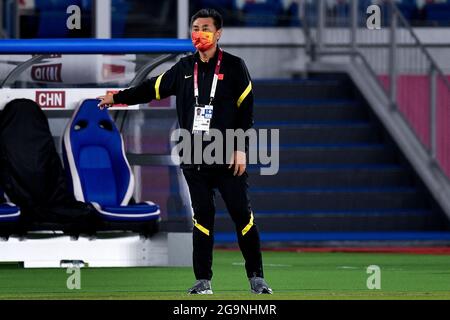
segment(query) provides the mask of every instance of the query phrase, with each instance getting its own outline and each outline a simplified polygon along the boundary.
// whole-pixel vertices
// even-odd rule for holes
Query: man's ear
[[[220,28],[222,29],[217,30],[217,40],[218,42],[222,34],[222,30],[224,29]]]

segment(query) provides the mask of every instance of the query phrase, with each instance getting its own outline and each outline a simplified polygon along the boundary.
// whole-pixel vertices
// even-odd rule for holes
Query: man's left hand
[[[233,175],[236,176],[240,176],[245,172],[246,168],[246,153],[242,151],[234,151],[230,160],[230,164],[228,168],[231,169],[234,165],[234,170]]]

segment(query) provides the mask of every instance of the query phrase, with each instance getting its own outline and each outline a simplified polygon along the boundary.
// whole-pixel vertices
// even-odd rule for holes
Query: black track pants
[[[259,234],[256,226],[253,221],[253,215],[250,204],[248,193],[247,172],[240,176],[233,176],[233,170],[226,167],[212,168],[197,168],[183,169],[183,173],[186,179],[189,188],[194,215],[193,242],[193,266],[196,279],[206,279],[210,280],[212,277],[212,256],[214,241],[214,220],[215,212],[214,189],[218,189],[225,203],[229,213],[235,225],[239,246],[245,260],[245,266],[248,278],[255,276],[263,277],[262,259],[261,255]]]

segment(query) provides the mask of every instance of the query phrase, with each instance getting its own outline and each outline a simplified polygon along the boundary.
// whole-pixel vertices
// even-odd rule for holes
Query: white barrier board
[[[38,239],[12,237],[0,240],[0,262],[21,262],[25,268],[57,268],[64,267],[64,262],[71,261],[80,261],[91,267],[128,267],[161,266],[192,266],[192,233],[159,233],[150,238],[144,238],[137,234],[117,235],[102,238],[98,237],[93,238],[85,237],[73,238],[63,235],[48,236]]]
[[[0,109],[3,109],[8,102],[14,99],[24,98],[33,100],[44,110],[74,110],[79,106],[81,102],[87,99],[94,99],[99,96],[109,93],[113,93],[124,88],[85,88],[81,89],[65,88],[54,88],[48,89],[44,88],[28,89],[4,88],[0,90]],[[139,109],[139,105],[116,105],[110,108],[112,110],[135,110]]]

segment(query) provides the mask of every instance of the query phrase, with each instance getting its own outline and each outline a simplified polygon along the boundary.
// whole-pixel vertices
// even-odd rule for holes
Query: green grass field
[[[450,255],[378,254],[348,253],[306,253],[284,252],[263,252],[265,267],[265,276],[275,293],[271,296],[257,296],[250,293],[240,252],[216,250],[214,257],[213,296],[188,296],[185,292],[194,280],[191,268],[84,268],[81,272],[81,290],[68,290],[66,286],[68,275],[65,269],[23,269],[13,265],[0,265],[0,299],[229,299],[249,300],[254,299],[450,299]],[[381,269],[381,290],[367,290],[366,282],[369,275],[365,271],[369,265],[378,265]]]

